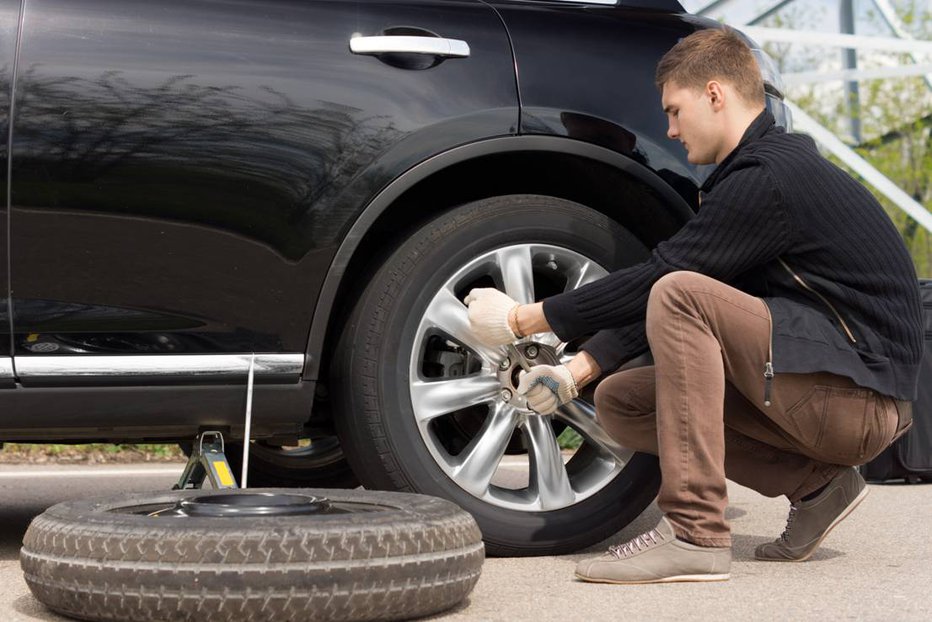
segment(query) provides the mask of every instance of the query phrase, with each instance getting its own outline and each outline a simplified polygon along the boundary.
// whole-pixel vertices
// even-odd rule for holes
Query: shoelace
[[[666,537],[655,529],[650,530],[650,531],[640,535],[625,543],[609,547],[609,553],[620,559],[634,554],[659,543]]]
[[[794,522],[796,518],[798,513],[798,508],[794,505],[791,504],[786,526],[783,532],[780,537],[783,541],[787,541]]]

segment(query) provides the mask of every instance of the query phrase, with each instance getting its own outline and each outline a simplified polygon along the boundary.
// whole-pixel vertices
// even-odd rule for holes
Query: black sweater
[[[923,339],[918,284],[912,261],[899,233],[874,197],[863,186],[819,154],[811,138],[776,127],[772,115],[765,111],[749,126],[739,144],[713,172],[700,189],[701,205],[697,215],[671,238],[659,244],[645,262],[614,272],[595,283],[544,300],[544,314],[556,334],[565,341],[604,328],[583,346],[607,373],[648,349],[645,327],[646,306],[651,285],[668,272],[685,270],[703,273],[765,300],[773,318],[773,365],[776,372],[808,373],[826,371],[850,377],[860,385],[902,399],[914,399]],[[803,280],[817,295],[800,285],[796,277]]]

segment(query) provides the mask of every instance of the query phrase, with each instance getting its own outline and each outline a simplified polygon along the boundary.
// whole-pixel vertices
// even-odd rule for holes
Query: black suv
[[[255,364],[251,485],[354,486],[414,491],[450,498],[476,516],[492,554],[539,554],[572,550],[602,539],[634,518],[653,499],[659,479],[655,459],[619,448],[596,426],[591,400],[579,399],[551,417],[532,414],[515,391],[518,357],[482,346],[469,331],[463,298],[473,286],[496,286],[523,303],[574,288],[642,259],[692,215],[703,171],[688,164],[681,146],[669,140],[653,79],[656,62],[680,37],[718,24],[689,15],[674,1],[440,0],[0,0],[0,63],[4,213],[0,219],[0,276],[5,288],[0,325],[9,331],[0,363],[0,440],[30,442],[144,441],[189,442],[201,430],[218,430],[241,445],[230,457],[241,460],[248,365]],[[560,362],[579,346],[542,333],[515,344],[530,364]],[[774,112],[783,119],[776,82],[767,86]]]

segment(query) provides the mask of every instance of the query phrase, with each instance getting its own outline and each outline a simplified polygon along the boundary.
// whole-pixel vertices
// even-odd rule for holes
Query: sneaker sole
[[[685,582],[709,582],[726,581],[730,579],[730,573],[720,574],[683,575],[653,579],[633,581],[594,578],[575,573],[576,578],[588,582],[623,585],[651,584],[658,583]]]
[[[833,529],[837,525],[849,515],[863,500],[869,494],[869,487],[866,485],[858,495],[845,509],[828,527],[804,556],[797,558],[780,558],[758,557],[755,554],[755,559],[762,561],[793,562],[800,562],[807,561],[818,549],[822,542],[829,534]]]

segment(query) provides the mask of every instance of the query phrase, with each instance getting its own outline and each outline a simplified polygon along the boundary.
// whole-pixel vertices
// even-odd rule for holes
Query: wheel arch
[[[407,171],[381,191],[360,214],[341,243],[326,276],[317,301],[307,345],[304,378],[324,386],[330,353],[342,329],[340,318],[347,318],[370,277],[388,254],[402,242],[405,234],[449,209],[474,200],[505,194],[541,194],[579,202],[603,213],[627,228],[650,248],[676,231],[694,214],[693,208],[657,173],[628,157],[603,147],[572,139],[550,136],[520,136],[498,138],[461,146],[433,157]]]

